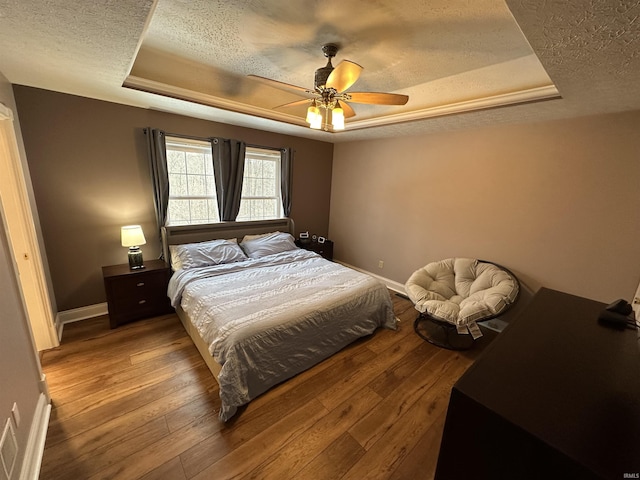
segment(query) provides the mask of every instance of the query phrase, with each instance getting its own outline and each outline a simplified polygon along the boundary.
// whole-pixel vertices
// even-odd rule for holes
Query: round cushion
[[[418,311],[437,319],[461,326],[497,316],[516,300],[519,290],[519,282],[509,271],[495,264],[467,258],[450,258],[440,261],[431,263],[413,273],[405,285],[406,292]]]

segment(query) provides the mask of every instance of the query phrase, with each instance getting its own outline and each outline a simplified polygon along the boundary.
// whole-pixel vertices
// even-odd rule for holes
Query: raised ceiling
[[[496,0],[440,0],[428,2],[417,0],[364,0],[360,1],[328,0],[321,2],[282,0],[256,1],[190,2],[188,8],[177,0],[159,0],[126,84],[133,87],[304,126],[305,107],[273,109],[301,97],[259,83],[246,75],[253,74],[312,89],[314,71],[326,63],[320,47],[326,43],[337,43],[341,47],[333,64],[348,58],[364,67],[363,74],[351,90],[401,93],[410,96],[405,106],[353,105],[357,115],[347,121],[347,129],[351,130],[432,116],[437,112],[466,109],[557,96],[557,91],[504,3]]]
[[[122,0],[111,2],[13,0],[0,4],[0,71],[10,82],[239,125],[336,142],[443,130],[490,122],[520,122],[640,108],[639,53],[640,8],[637,1],[595,1],[437,0],[426,2],[419,0],[333,0],[317,1],[285,0]],[[406,106],[377,106],[352,104],[357,115],[347,121],[346,131],[334,134],[309,130],[304,122],[304,106],[294,110],[273,108],[301,97],[259,83],[246,76],[253,74],[304,87],[312,87],[314,70],[326,63],[320,48],[323,43],[338,43],[341,47],[333,65],[346,58],[364,67],[361,77],[350,90],[391,92],[410,95]]]

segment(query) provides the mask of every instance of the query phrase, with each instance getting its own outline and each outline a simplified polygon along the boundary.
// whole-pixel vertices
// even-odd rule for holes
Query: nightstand
[[[294,242],[298,247],[306,249],[315,252],[319,254],[324,258],[328,260],[333,260],[333,241],[329,240],[325,240],[325,242],[321,243],[314,241],[303,242],[299,239]]]
[[[170,273],[168,265],[162,260],[144,261],[145,269],[131,270],[127,264],[108,266],[102,267],[104,283],[106,292],[111,329],[128,322],[171,312],[172,308],[167,293],[167,289]]]

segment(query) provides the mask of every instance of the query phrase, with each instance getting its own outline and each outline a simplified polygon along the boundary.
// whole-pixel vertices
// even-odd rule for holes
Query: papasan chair
[[[503,314],[517,301],[520,289],[519,281],[514,274],[504,267],[491,262],[466,258],[450,258],[428,264],[413,273],[405,284],[405,291],[419,313],[414,323],[414,329],[421,338],[437,346],[453,350],[468,350],[482,334],[477,322],[491,319]]]

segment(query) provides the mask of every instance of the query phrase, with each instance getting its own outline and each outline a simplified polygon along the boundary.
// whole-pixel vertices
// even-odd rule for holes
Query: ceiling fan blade
[[[344,101],[340,101],[340,105],[343,110],[345,118],[350,118],[355,116],[356,114],[352,107],[347,103]]]
[[[405,105],[408,101],[409,97],[407,95],[373,92],[349,92],[350,101],[356,103],[387,105]]]
[[[298,106],[307,104],[311,102],[313,100],[309,99],[302,99],[304,100],[300,100],[292,102],[291,102],[274,107],[272,108],[281,108]]]
[[[343,92],[354,84],[360,76],[363,67],[353,62],[344,59],[331,73],[327,79],[326,86],[328,88],[334,88],[339,93]]]
[[[308,89],[294,85],[281,82],[264,77],[259,76],[255,75],[248,75],[248,77],[275,88],[289,92],[293,92],[298,94],[302,94],[312,96]]]

